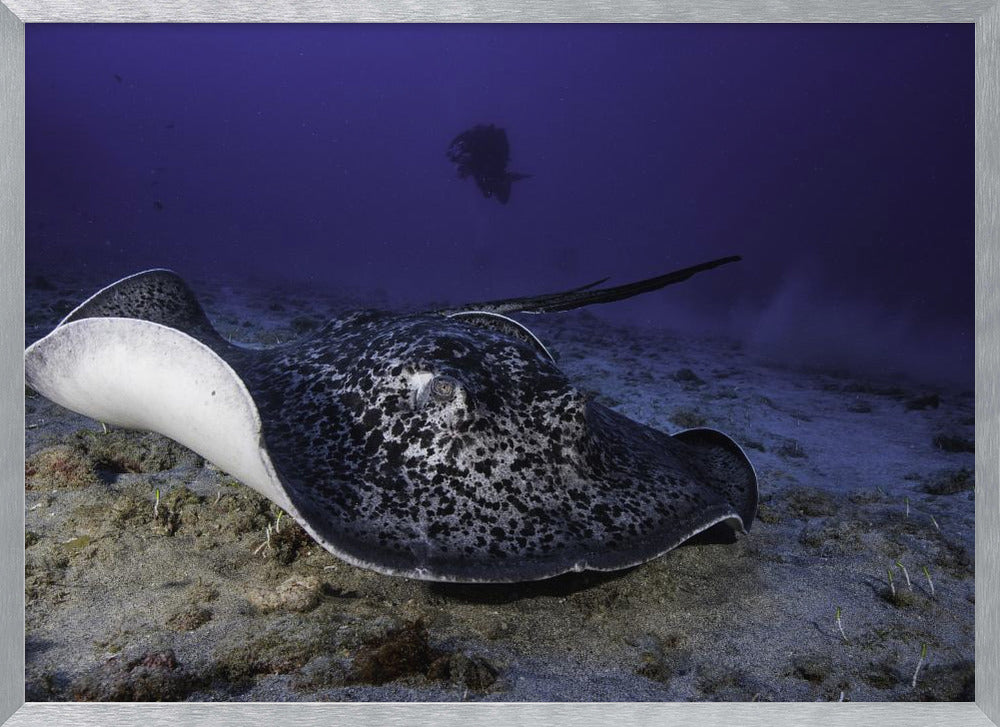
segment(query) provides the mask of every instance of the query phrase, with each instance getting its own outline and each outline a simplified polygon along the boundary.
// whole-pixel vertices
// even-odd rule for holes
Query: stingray
[[[129,276],[95,293],[25,351],[26,384],[55,403],[99,421],[124,428],[156,431],[191,449],[284,509],[323,547],[348,563],[387,574],[432,581],[507,582],[538,580],[571,571],[612,571],[642,564],[716,525],[733,535],[749,530],[757,508],[757,479],[743,450],[727,435],[709,428],[688,429],[671,435],[629,419],[573,386],[538,337],[508,314],[556,312],[623,299],[685,280],[693,275],[739,259],[730,256],[627,285],[599,288],[603,281],[560,293],[483,302],[411,314],[362,309],[334,319],[302,338],[273,348],[255,349],[230,344],[216,332],[188,285],[172,271],[157,268]]]

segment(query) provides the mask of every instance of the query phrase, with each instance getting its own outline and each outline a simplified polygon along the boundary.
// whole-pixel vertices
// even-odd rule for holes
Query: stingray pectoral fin
[[[218,350],[229,346],[215,330],[193,292],[180,276],[168,269],[152,269],[125,277],[101,289],[70,312],[59,325],[89,318],[135,318],[165,325],[188,334]]]
[[[254,400],[236,372],[209,347],[181,331],[149,321],[126,318],[85,318],[64,323],[24,351],[26,384],[56,403],[91,418],[120,427],[156,431],[191,449],[296,516],[262,443],[260,418]]]
[[[585,567],[597,570],[613,570],[633,566],[659,556],[722,523],[736,531],[749,531],[755,512],[757,500],[757,479],[752,467],[736,443],[720,432],[709,429],[694,429],[672,436],[635,421],[592,401],[588,403],[587,416],[593,449],[602,452],[589,484],[581,483],[590,501],[587,512],[593,512],[592,530],[604,530],[596,546],[582,559]],[[623,514],[616,517],[614,511],[616,504]],[[607,463],[614,464],[609,470],[603,470]]]
[[[758,485],[755,470],[740,446],[729,436],[717,430],[709,428],[694,428],[678,432],[672,437],[693,447],[699,454],[698,463],[706,476],[706,481],[710,482],[738,512],[741,522],[729,522],[730,526],[745,532],[749,530],[756,515],[758,500]]]

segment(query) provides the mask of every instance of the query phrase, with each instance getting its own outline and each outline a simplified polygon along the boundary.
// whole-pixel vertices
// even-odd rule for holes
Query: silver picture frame
[[[1000,724],[1000,293],[1000,0],[859,0],[779,2],[752,0],[618,0],[548,0],[475,2],[471,0],[355,0],[336,4],[310,0],[271,2],[229,0],[0,0],[0,365],[5,376],[0,377],[0,673],[0,724],[16,727],[116,725],[229,725],[430,724],[446,726],[491,723],[534,725],[650,724],[844,726],[850,725],[972,727]],[[301,22],[852,22],[942,22],[975,24],[976,152],[976,379],[976,566],[976,702],[951,703],[600,703],[317,704],[229,703],[127,704],[24,703],[24,669],[24,399],[20,384],[23,378],[25,251],[25,23],[63,22]]]

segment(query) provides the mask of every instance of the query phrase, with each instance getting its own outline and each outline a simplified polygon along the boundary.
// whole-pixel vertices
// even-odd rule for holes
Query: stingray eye
[[[457,390],[457,382],[452,378],[445,376],[441,376],[435,378],[430,385],[430,393],[433,398],[439,401],[446,402],[453,399]]]

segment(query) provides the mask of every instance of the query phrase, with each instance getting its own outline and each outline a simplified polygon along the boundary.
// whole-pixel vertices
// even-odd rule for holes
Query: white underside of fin
[[[120,318],[88,318],[63,324],[28,348],[25,353],[25,383],[57,404],[97,420],[120,427],[158,432],[189,448],[272,501],[299,520],[263,445],[260,417],[252,397],[235,371],[208,346],[173,328],[143,320]]]

